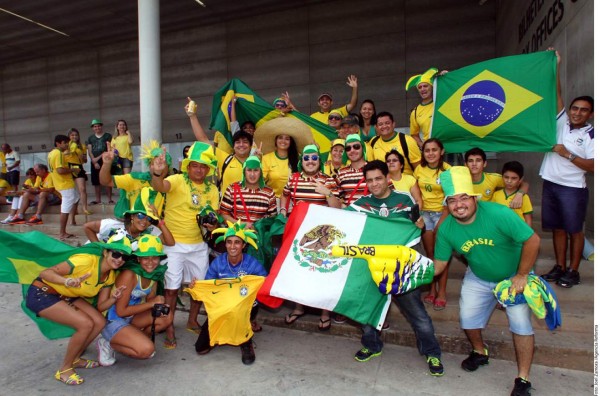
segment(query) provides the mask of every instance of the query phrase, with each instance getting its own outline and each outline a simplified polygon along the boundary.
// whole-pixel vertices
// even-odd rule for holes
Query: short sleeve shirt
[[[411,136],[422,134],[422,141],[429,139],[431,131],[431,122],[433,115],[434,104],[433,101],[425,105],[419,103],[415,109],[410,113],[410,132]]]
[[[56,190],[61,191],[76,187],[71,173],[62,174],[58,173],[57,168],[68,168],[68,165],[65,160],[63,153],[59,149],[55,148],[48,155],[48,167],[52,174],[53,183]]]
[[[101,257],[93,254],[75,254],[66,261],[72,268],[69,277],[74,278],[80,277],[87,273],[91,275],[83,282],[79,288],[75,288],[67,287],[63,284],[59,284],[43,281],[52,287],[60,294],[69,297],[82,297],[89,298],[94,297],[99,293],[102,288],[112,286],[115,282],[116,276],[114,271],[110,270],[105,280],[100,279],[101,268],[100,267]]]
[[[521,208],[510,208],[523,220],[525,220],[524,215],[527,214],[533,214],[533,207],[531,203],[530,198],[528,194],[524,194],[522,200],[522,204]],[[517,192],[507,195],[504,189],[496,191],[493,195],[492,201],[508,207],[509,207],[515,196]]]
[[[478,182],[473,182],[473,189],[475,193],[481,194],[481,201],[490,201],[494,193],[499,189],[504,188],[504,182],[501,175],[497,173],[491,173],[483,172],[481,180]]]
[[[451,167],[448,163],[443,163],[443,170],[434,169],[427,166],[423,167],[422,165],[417,166],[414,174],[421,192],[423,200],[423,210],[437,212],[441,212],[443,209],[444,194],[441,186],[440,179],[441,173]]]
[[[108,133],[104,133],[101,137],[98,137],[94,134],[87,138],[86,144],[91,146],[92,156],[96,157],[100,156],[103,152],[107,151],[106,143],[112,141],[112,135]]]
[[[410,136],[404,135],[406,139],[407,147],[409,153],[408,158],[404,154],[400,140],[400,133],[396,133],[392,138],[387,141],[380,137],[373,138],[369,144],[372,146],[373,152],[373,159],[378,159],[385,162],[385,155],[393,149],[394,149],[400,153],[405,157],[404,162],[404,169],[402,173],[412,175],[413,171],[411,165],[408,163],[419,163],[421,159],[421,152],[415,139]]]

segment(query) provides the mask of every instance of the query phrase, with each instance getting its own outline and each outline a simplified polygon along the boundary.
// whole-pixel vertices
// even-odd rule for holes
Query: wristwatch
[[[577,158],[574,154],[570,153],[569,152],[569,156],[566,158],[571,162],[575,161],[573,160]]]

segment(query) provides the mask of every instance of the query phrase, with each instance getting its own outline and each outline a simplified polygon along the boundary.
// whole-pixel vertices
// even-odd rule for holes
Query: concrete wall
[[[496,46],[498,56],[502,56],[544,50],[550,46],[559,50],[562,59],[559,71],[563,98],[567,106],[574,97],[585,95],[593,96],[594,90],[594,19],[593,0],[531,0],[523,1],[501,0],[498,4]],[[524,164],[526,171],[526,178],[531,181],[530,195],[535,206],[540,204],[542,187],[538,173],[544,155],[537,153],[504,153],[498,155],[497,165],[499,169],[506,160],[518,160]],[[588,173],[587,182],[590,192],[590,202],[588,206],[588,220],[586,224],[586,230],[592,234],[594,227],[594,182],[593,174]]]

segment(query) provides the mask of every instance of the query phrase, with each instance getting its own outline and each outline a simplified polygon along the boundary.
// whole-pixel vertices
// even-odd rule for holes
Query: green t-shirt
[[[459,224],[456,219],[450,216],[439,226],[436,239],[434,256],[436,260],[448,261],[453,250],[466,257],[470,268],[476,276],[485,281],[494,282],[499,282],[515,274],[519,265],[523,243],[533,235],[534,231],[524,222],[508,207],[491,202],[483,202],[479,201],[475,219],[471,224]]]
[[[103,152],[107,151],[106,143],[112,141],[112,135],[108,133],[104,133],[101,137],[97,137],[94,133],[87,139],[86,144],[91,146],[92,156],[96,157],[100,156]]]
[[[376,198],[371,194],[361,197],[345,209],[370,214],[388,218],[410,218],[410,209],[415,203],[411,195],[405,192],[400,192],[395,190],[391,190],[391,194],[387,197],[383,199]]]

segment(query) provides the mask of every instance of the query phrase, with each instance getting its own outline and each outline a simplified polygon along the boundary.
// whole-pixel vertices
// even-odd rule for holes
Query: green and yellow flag
[[[433,118],[431,136],[440,139],[444,144],[446,151],[451,153],[464,152],[474,147],[479,147],[486,151],[507,152],[529,151],[534,152],[548,152],[556,142],[556,57],[553,50],[535,53],[497,58],[465,67],[440,76],[435,80],[434,89],[435,108]]]

